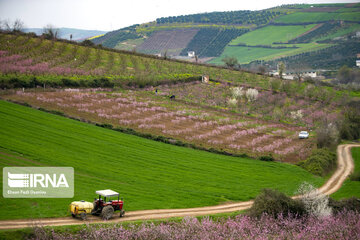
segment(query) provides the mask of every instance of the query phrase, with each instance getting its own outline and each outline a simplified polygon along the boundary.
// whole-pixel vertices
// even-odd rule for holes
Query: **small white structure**
[[[360,60],[356,60],[356,66],[359,67],[360,67]]]
[[[195,57],[195,51],[188,51],[188,57],[192,57],[191,58]]]
[[[297,73],[293,72],[287,72],[282,74],[282,78],[284,79],[291,80],[297,79],[300,74],[301,78],[309,77],[313,78],[317,78],[317,72],[315,71],[306,71],[304,72]],[[269,72],[269,75],[275,76],[279,76],[279,72],[275,71],[271,71],[273,72]]]
[[[209,83],[209,75],[202,75],[202,82],[205,83]]]
[[[308,77],[315,78],[317,77],[317,75],[316,71],[305,71],[307,72],[303,72],[297,73],[291,72],[283,73],[283,79],[293,80],[298,78],[299,75],[302,78]]]

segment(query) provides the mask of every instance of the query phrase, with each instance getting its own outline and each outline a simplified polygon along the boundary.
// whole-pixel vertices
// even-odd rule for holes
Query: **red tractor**
[[[99,199],[95,198],[93,203],[94,207],[92,211],[91,210],[91,214],[96,215],[100,215],[103,219],[107,220],[111,218],[113,215],[115,211],[120,211],[120,217],[124,216],[125,212],[123,209],[123,203],[124,205],[123,199],[119,200],[119,193],[116,192],[108,189],[106,190],[95,191],[97,192],[95,193],[99,195]]]

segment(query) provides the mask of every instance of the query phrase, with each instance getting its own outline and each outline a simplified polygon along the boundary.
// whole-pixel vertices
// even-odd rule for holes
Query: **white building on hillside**
[[[195,57],[195,51],[188,51],[188,57],[192,57],[191,58]]]
[[[298,76],[299,76],[303,79],[307,77],[316,78],[318,77],[316,71],[306,71],[302,72],[286,72],[282,74],[282,78],[284,79],[291,80],[297,80]],[[275,76],[279,76],[279,72],[271,72],[268,74]]]

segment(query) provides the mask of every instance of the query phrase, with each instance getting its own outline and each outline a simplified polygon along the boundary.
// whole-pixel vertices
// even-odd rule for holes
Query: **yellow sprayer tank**
[[[80,201],[75,201],[70,204],[70,210],[73,217],[80,215],[82,218],[86,216],[86,214],[90,214],[94,207],[92,202]]]

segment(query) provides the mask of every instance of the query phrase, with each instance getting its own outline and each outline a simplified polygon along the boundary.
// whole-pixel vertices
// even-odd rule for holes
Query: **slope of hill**
[[[197,80],[204,74],[209,74],[214,79],[221,80],[226,77],[227,81],[241,81],[245,82],[252,78],[252,74],[244,72],[234,71],[230,69],[210,67],[202,65],[178,61],[171,61],[151,56],[136,54],[131,52],[117,51],[92,47],[88,47],[73,43],[69,43],[64,41],[52,41],[39,38],[34,38],[27,35],[22,35],[0,34],[0,70],[1,74],[0,83],[1,88],[23,87],[46,86],[63,86],[102,87],[123,86],[146,86],[150,85],[154,86],[163,83],[167,83],[179,81],[192,81]],[[259,76],[251,84],[262,86],[267,84],[267,77],[263,76]]]
[[[107,33],[106,31],[92,30],[88,30],[69,28],[58,28],[59,32],[59,38],[64,39],[70,39],[70,35],[72,35],[72,40],[76,41],[80,41],[96,36],[102,35]],[[43,33],[43,29],[41,28],[26,28],[25,27],[24,32],[28,33],[31,32],[37,33],[35,34],[40,35]]]
[[[222,59],[227,56],[236,57],[241,64],[247,64],[253,62],[275,60],[280,58],[289,57],[305,53],[315,52],[336,45],[345,44],[341,42],[333,42],[333,39],[344,37],[343,42],[350,36],[354,36],[356,31],[360,31],[360,4],[296,4],[294,5],[287,5],[260,11],[237,11],[204,13],[173,17],[159,18],[152,22],[131,26],[132,35],[126,39],[126,34],[130,28],[121,29],[105,35],[94,42],[101,43],[106,46],[121,49],[131,49],[144,53],[157,54],[167,52],[173,57],[186,56],[188,51],[194,51],[198,57],[215,64],[223,64]],[[174,36],[185,29],[190,29],[199,31],[193,37],[189,35],[186,42],[181,45],[173,44],[165,31],[171,31]],[[352,56],[342,62],[355,66]],[[333,64],[328,65],[324,64],[325,68],[334,68]],[[255,48],[245,48],[245,44]],[[234,48],[234,44],[242,45]],[[110,44],[108,39],[112,39]],[[328,41],[323,43],[324,39]],[[208,57],[214,58],[209,60]],[[309,45],[301,45],[305,43]]]
[[[155,32],[148,37],[143,44],[141,44],[137,49],[138,51],[150,54],[163,53],[162,51],[166,50],[168,55],[179,55],[181,50],[185,48],[193,37],[197,34],[198,30],[196,29],[181,29],[177,30],[168,30]]]
[[[70,166],[75,168],[75,195],[73,199],[56,198],[51,200],[43,199],[31,199],[22,202],[17,199],[0,198],[1,219],[52,217],[68,216],[68,203],[74,200],[84,199],[89,200],[93,199],[96,189],[110,188],[119,191],[125,200],[126,210],[180,208],[215,205],[225,201],[240,201],[252,199],[264,188],[274,187],[288,194],[292,194],[304,180],[308,181],[318,186],[324,182],[323,178],[314,176],[299,167],[293,165],[274,162],[265,162],[252,159],[225,156],[157,142],[79,122],[11,103],[0,101],[0,166]],[[22,214],[15,214],[15,209]]]

